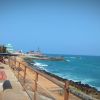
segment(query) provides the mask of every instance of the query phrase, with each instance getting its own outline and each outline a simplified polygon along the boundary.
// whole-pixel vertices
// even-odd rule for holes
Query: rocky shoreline
[[[94,87],[93,87],[88,84],[84,84],[80,82],[82,81],[76,82],[75,82],[72,80],[65,79],[60,77],[56,75],[51,73],[44,70],[38,69],[40,71],[55,78],[59,80],[59,81],[63,81],[63,82],[67,80],[68,82],[69,80],[69,84],[72,86],[73,86],[79,90],[80,90],[85,93],[89,95],[91,95],[96,98],[99,99],[100,99],[100,91],[99,91]]]
[[[93,87],[88,84],[84,84],[80,82],[82,81],[76,82],[75,82],[72,80],[65,79],[60,77],[56,75],[51,73],[44,70],[42,70],[38,68],[35,66],[34,67],[32,63],[31,65],[31,59],[24,59],[26,63],[27,61],[28,65],[42,72],[43,73],[44,73],[53,77],[57,79],[58,79],[58,80],[63,82],[67,80],[68,82],[69,80],[69,84],[74,87],[83,92],[94,97],[95,98],[100,99],[100,91],[99,91],[94,87]]]

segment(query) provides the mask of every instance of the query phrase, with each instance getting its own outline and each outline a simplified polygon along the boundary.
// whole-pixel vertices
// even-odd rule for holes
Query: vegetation
[[[4,45],[0,45],[0,53],[6,53],[6,47]]]
[[[0,53],[6,53],[6,47],[4,45],[0,45]],[[4,61],[2,56],[0,56],[0,62],[3,62]]]

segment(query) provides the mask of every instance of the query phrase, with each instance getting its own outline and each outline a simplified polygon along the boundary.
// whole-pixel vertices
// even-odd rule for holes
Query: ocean
[[[98,89],[99,91],[100,89],[100,56],[85,56],[77,55],[79,56],[71,55],[47,55],[49,56],[53,56],[55,57],[60,56],[64,57],[65,60],[63,61],[54,61],[38,60],[34,60],[36,66],[43,70],[45,70],[56,75],[69,80],[73,80],[73,81],[77,82],[81,81],[84,84],[88,84]]]

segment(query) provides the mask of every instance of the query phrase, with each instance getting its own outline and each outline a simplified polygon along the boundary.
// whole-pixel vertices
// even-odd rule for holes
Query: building
[[[14,50],[12,45],[11,44],[7,44],[6,47],[8,53],[14,53]]]

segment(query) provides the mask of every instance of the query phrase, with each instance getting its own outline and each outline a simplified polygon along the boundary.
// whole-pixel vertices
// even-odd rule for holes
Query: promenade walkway
[[[0,63],[0,71],[4,72],[6,74],[6,78],[7,79],[2,80],[1,78],[0,83],[0,100],[30,100],[27,94],[24,90],[20,83],[19,84],[18,80],[12,71],[9,67],[10,66]],[[9,83],[9,81],[11,85],[10,87]],[[5,86],[3,86],[4,84],[5,82]],[[7,83],[9,84],[7,85],[6,83]],[[7,82],[5,81],[6,80],[7,80]]]

